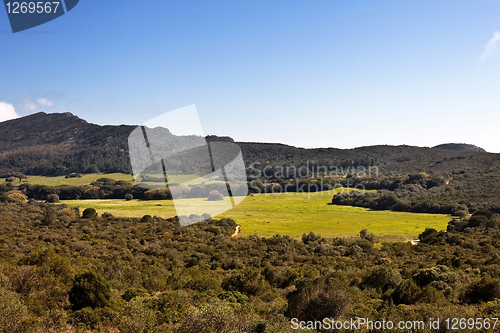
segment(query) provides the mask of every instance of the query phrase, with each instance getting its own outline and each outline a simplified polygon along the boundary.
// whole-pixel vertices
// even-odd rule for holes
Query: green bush
[[[486,274],[481,280],[471,283],[467,288],[462,298],[462,300],[468,303],[475,303],[491,301],[496,298],[500,298],[500,280],[491,277]]]
[[[364,278],[360,284],[365,287],[369,287],[379,289],[384,292],[390,289],[394,289],[402,280],[402,278],[399,272],[393,269],[387,267],[381,266],[377,266],[367,275]]]
[[[93,208],[88,208],[83,211],[82,217],[86,219],[92,219],[97,217],[98,215],[95,209]]]
[[[69,293],[69,300],[76,311],[86,307],[95,308],[108,306],[110,297],[111,297],[110,285],[102,276],[95,272],[91,271],[87,271],[76,276],[74,280],[73,285]]]

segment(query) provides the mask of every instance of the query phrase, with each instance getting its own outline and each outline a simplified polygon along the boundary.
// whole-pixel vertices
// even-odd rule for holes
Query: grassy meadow
[[[116,181],[121,180],[129,182],[134,182],[134,178],[131,174],[117,173],[112,173],[110,174],[86,174],[79,178],[78,177],[72,178],[65,178],[65,176],[52,177],[40,176],[27,176],[29,177],[21,182],[24,183],[28,183],[36,185],[56,186],[67,185],[87,185],[95,181],[100,178],[110,178],[116,180]],[[5,177],[4,179],[0,179],[0,183],[5,182]],[[14,182],[18,183],[18,179]]]
[[[81,177],[67,178],[64,176],[51,177],[43,176],[28,176],[28,178],[21,181],[21,183],[29,183],[35,185],[57,186],[66,185],[78,186],[79,185],[88,185],[101,178],[110,178],[118,181],[120,180],[132,183],[136,182],[132,174],[116,173],[104,174],[100,173],[98,174],[86,174]],[[183,183],[187,182],[191,185],[219,182],[218,180],[213,180],[189,174],[185,174],[181,175],[174,175],[169,178],[170,183]],[[143,183],[153,187],[163,188],[165,184],[160,182],[145,182]],[[7,180],[4,178],[0,178],[0,183],[3,183]],[[20,183],[16,178],[15,183]]]
[[[377,235],[398,236],[409,239],[414,238],[428,227],[440,230],[446,229],[451,216],[432,214],[423,214],[383,211],[374,211],[363,208],[344,206],[327,205],[332,196],[332,192],[320,192],[315,195],[304,193],[293,193],[274,195],[260,194],[246,197],[243,202],[231,210],[219,215],[218,218],[225,217],[234,219],[241,227],[242,235],[256,234],[263,236],[271,236],[277,234],[299,237],[310,231],[326,236],[347,236],[356,235],[364,228]],[[96,209],[99,214],[107,212],[120,217],[141,217],[146,214],[160,216],[165,218],[175,216],[176,212],[172,200],[153,200],[149,201],[137,200],[67,200],[62,203],[82,209],[91,207]],[[207,200],[202,198],[182,199],[189,201],[195,206]]]

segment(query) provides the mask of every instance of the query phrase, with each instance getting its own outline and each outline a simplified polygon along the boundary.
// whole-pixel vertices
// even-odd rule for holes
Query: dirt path
[[[240,225],[236,226],[236,230],[235,231],[231,236],[231,238],[235,238],[239,236],[240,230],[240,226],[238,226]]]

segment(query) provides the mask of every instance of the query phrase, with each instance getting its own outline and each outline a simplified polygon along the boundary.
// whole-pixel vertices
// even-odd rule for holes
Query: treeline
[[[363,230],[354,238],[326,238],[311,232],[299,239],[278,235],[271,237],[250,236],[231,238],[237,223],[229,219],[211,220],[181,228],[177,218],[167,219],[147,216],[143,218],[116,218],[106,212],[100,218],[92,214],[81,214],[76,208],[32,202],[0,204],[0,332],[179,332],[183,333],[212,332],[291,332],[291,318],[312,322],[326,318],[368,318],[372,320],[413,321],[434,318],[484,318],[497,316],[500,310],[500,244],[499,215],[489,211],[477,212],[470,218],[452,220],[446,231],[428,229],[419,236],[420,244],[412,245],[408,242],[392,242]],[[478,331],[470,328],[449,330],[441,319],[440,332],[463,332]],[[421,332],[433,332],[427,327]]]
[[[89,185],[74,186],[68,185],[55,186],[39,185],[35,185],[28,183],[9,182],[5,184],[0,184],[0,201],[7,201],[6,194],[17,192],[24,194],[30,199],[41,200],[46,200],[52,195],[57,195],[57,200],[101,199],[120,199],[167,200],[171,200],[173,193],[176,198],[208,198],[211,192],[216,191],[223,194],[227,189],[226,184],[221,182],[187,186],[172,186],[172,191],[169,187],[161,189],[148,189],[149,185],[133,185],[128,182],[106,178],[101,178]],[[244,187],[234,186],[232,188],[233,195],[245,195],[247,192]]]

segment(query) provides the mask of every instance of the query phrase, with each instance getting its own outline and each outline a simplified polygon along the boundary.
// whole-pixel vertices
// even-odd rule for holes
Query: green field
[[[21,181],[21,183],[27,183],[39,185],[55,186],[68,185],[88,185],[100,178],[110,178],[116,180],[116,181],[121,180],[133,183],[135,183],[133,175],[121,173],[112,173],[110,174],[86,174],[79,178],[65,178],[65,176],[52,177],[42,176],[28,176],[28,178]],[[187,174],[183,175],[175,175],[170,177],[169,179],[171,183],[182,183],[187,182],[191,185],[197,184],[214,183],[220,181],[214,180],[210,180],[194,175]],[[148,186],[155,187],[164,188],[166,184],[159,182],[145,182]],[[0,183],[4,183],[6,178],[0,178]],[[17,179],[13,183],[20,184]]]
[[[271,236],[276,234],[289,235],[293,237],[301,237],[303,233],[311,231],[326,236],[345,236],[356,235],[364,228],[378,235],[395,235],[413,238],[429,227],[439,230],[445,229],[450,219],[448,215],[406,213],[401,212],[377,211],[354,207],[326,205],[331,199],[332,193],[320,192],[315,195],[288,193],[290,194],[270,195],[260,194],[247,197],[242,203],[233,209],[218,216],[233,218],[241,227],[242,235],[256,234],[264,236]],[[149,201],[133,200],[129,201],[121,200],[69,200],[61,202],[70,206],[78,207],[82,210],[89,207],[95,208],[99,214],[106,212],[122,217],[141,217],[146,214],[164,217],[171,217],[176,215],[172,200]],[[206,200],[201,198],[197,199],[182,199],[192,202],[193,206]]]
[[[39,185],[55,186],[66,185],[86,185],[91,183],[95,181],[100,178],[108,178],[130,182],[134,182],[134,178],[131,174],[117,173],[110,174],[88,174],[84,175],[80,178],[65,178],[65,176],[52,177],[40,176],[27,176],[29,177],[21,182],[23,183],[27,183]],[[5,182],[5,179],[0,179],[0,183]],[[17,185],[18,180],[14,181]]]

